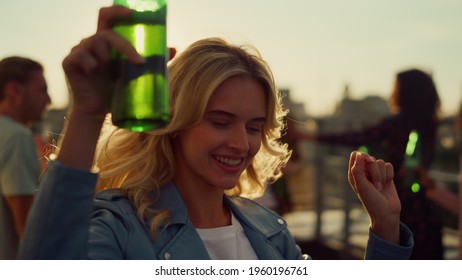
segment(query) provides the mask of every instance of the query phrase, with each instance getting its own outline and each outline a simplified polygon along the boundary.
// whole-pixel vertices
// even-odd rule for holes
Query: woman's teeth
[[[241,160],[242,159],[231,159],[220,156],[216,156],[215,159],[224,164],[231,166],[236,166],[240,164]]]

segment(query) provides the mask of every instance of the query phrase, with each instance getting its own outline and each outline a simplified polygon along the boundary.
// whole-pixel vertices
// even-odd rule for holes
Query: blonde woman
[[[74,98],[74,104],[57,160],[51,163],[41,186],[21,249],[21,258],[30,259],[295,259],[309,258],[300,251],[282,218],[250,199],[264,192],[264,183],[279,176],[281,167],[287,162],[291,152],[279,140],[283,126],[282,119],[286,113],[281,104],[270,69],[255,50],[233,45],[216,38],[201,40],[193,44],[169,64],[169,76],[171,120],[166,128],[146,133],[136,133],[103,125],[107,113],[110,83],[105,79],[111,46],[125,54],[132,63],[140,65],[143,61],[130,44],[109,29],[111,18],[129,15],[130,11],[121,7],[115,6],[101,9],[97,34],[84,40],[73,49],[63,64]],[[412,234],[399,221],[400,204],[393,185],[393,172],[389,165],[356,152],[352,157],[350,180],[371,214],[372,222],[371,243],[367,258],[406,258],[412,249]],[[89,172],[93,168],[99,169],[99,174]]]

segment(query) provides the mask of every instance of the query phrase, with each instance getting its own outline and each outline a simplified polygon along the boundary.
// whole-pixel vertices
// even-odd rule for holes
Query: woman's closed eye
[[[233,124],[229,121],[219,120],[210,120],[210,124],[211,123],[213,127],[220,129],[224,129],[228,128]],[[249,124],[251,125],[246,125],[246,129],[248,133],[253,134],[261,133],[263,124]]]
[[[230,122],[221,120],[212,120],[210,121],[213,126],[217,128],[226,128],[230,126]]]
[[[262,126],[264,125],[248,125],[247,128],[246,128],[248,132],[253,134],[256,133],[260,133],[262,130]]]

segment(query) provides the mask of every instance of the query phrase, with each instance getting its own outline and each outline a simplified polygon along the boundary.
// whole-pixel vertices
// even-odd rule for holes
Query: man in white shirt
[[[41,64],[28,58],[18,57],[9,57],[0,61],[0,229],[0,259],[16,259],[18,245],[23,233],[27,216],[37,188],[41,169],[39,158],[31,129],[32,122],[41,120],[46,108],[51,102],[47,89],[47,84],[43,74],[44,70]]]

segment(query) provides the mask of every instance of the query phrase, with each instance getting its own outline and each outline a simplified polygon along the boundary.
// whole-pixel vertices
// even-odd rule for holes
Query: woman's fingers
[[[359,152],[353,151],[350,155],[349,163],[348,174],[348,180],[351,186],[354,188],[355,188],[356,185],[355,178],[354,178],[352,170],[354,165],[356,161],[356,157],[358,153]],[[354,191],[357,193],[358,192],[354,189]]]
[[[370,186],[370,176],[368,172],[368,168],[367,165],[371,163],[373,160],[369,155],[358,152],[354,152],[350,157],[349,179],[354,191],[358,195],[368,187]]]
[[[106,30],[98,33],[86,39],[82,40],[80,44],[72,49],[71,54],[63,61],[63,66],[66,71],[72,70],[76,68],[80,69],[87,75],[95,71],[106,67],[110,61],[111,57],[111,48],[113,48],[126,56],[129,61],[135,64],[140,64],[144,63],[144,59],[140,56],[132,45],[126,40],[114,32],[109,30]]]
[[[112,47],[118,52],[126,56],[128,60],[129,61],[135,64],[142,64],[145,62],[143,57],[139,54],[138,53],[131,43],[116,33],[112,31],[105,31],[103,33],[105,37],[105,38],[111,47]]]
[[[97,27],[97,32],[103,31],[111,28],[113,20],[118,17],[126,17],[130,15],[131,15],[132,11],[129,9],[125,7],[117,5],[116,5],[108,7],[104,7],[99,10],[98,22]]]
[[[354,188],[356,193],[361,192],[360,188],[364,188],[366,185],[373,184],[377,190],[381,191],[383,187],[388,181],[392,179],[393,173],[388,174],[390,171],[388,165],[383,160],[377,160],[369,155],[358,152],[353,152],[350,156],[348,179],[350,183]]]
[[[378,161],[372,156],[355,151],[351,153],[349,161],[348,180],[356,193],[361,193],[364,188],[370,184],[374,185],[377,190],[381,191],[393,181],[394,175],[393,165],[380,159]]]
[[[393,166],[392,164],[387,162],[386,164],[385,162],[386,178],[386,186],[387,186],[393,181],[394,177],[394,171]]]
[[[67,75],[74,73],[82,73],[86,75],[90,73],[95,68],[98,66],[98,62],[91,53],[82,47],[86,40],[82,40],[81,43],[73,48],[68,56],[64,59],[62,64],[64,70]]]
[[[376,165],[378,170],[377,179],[376,186],[380,192],[383,189],[387,182],[387,178],[386,163],[382,160],[380,159],[375,161],[375,165]]]

